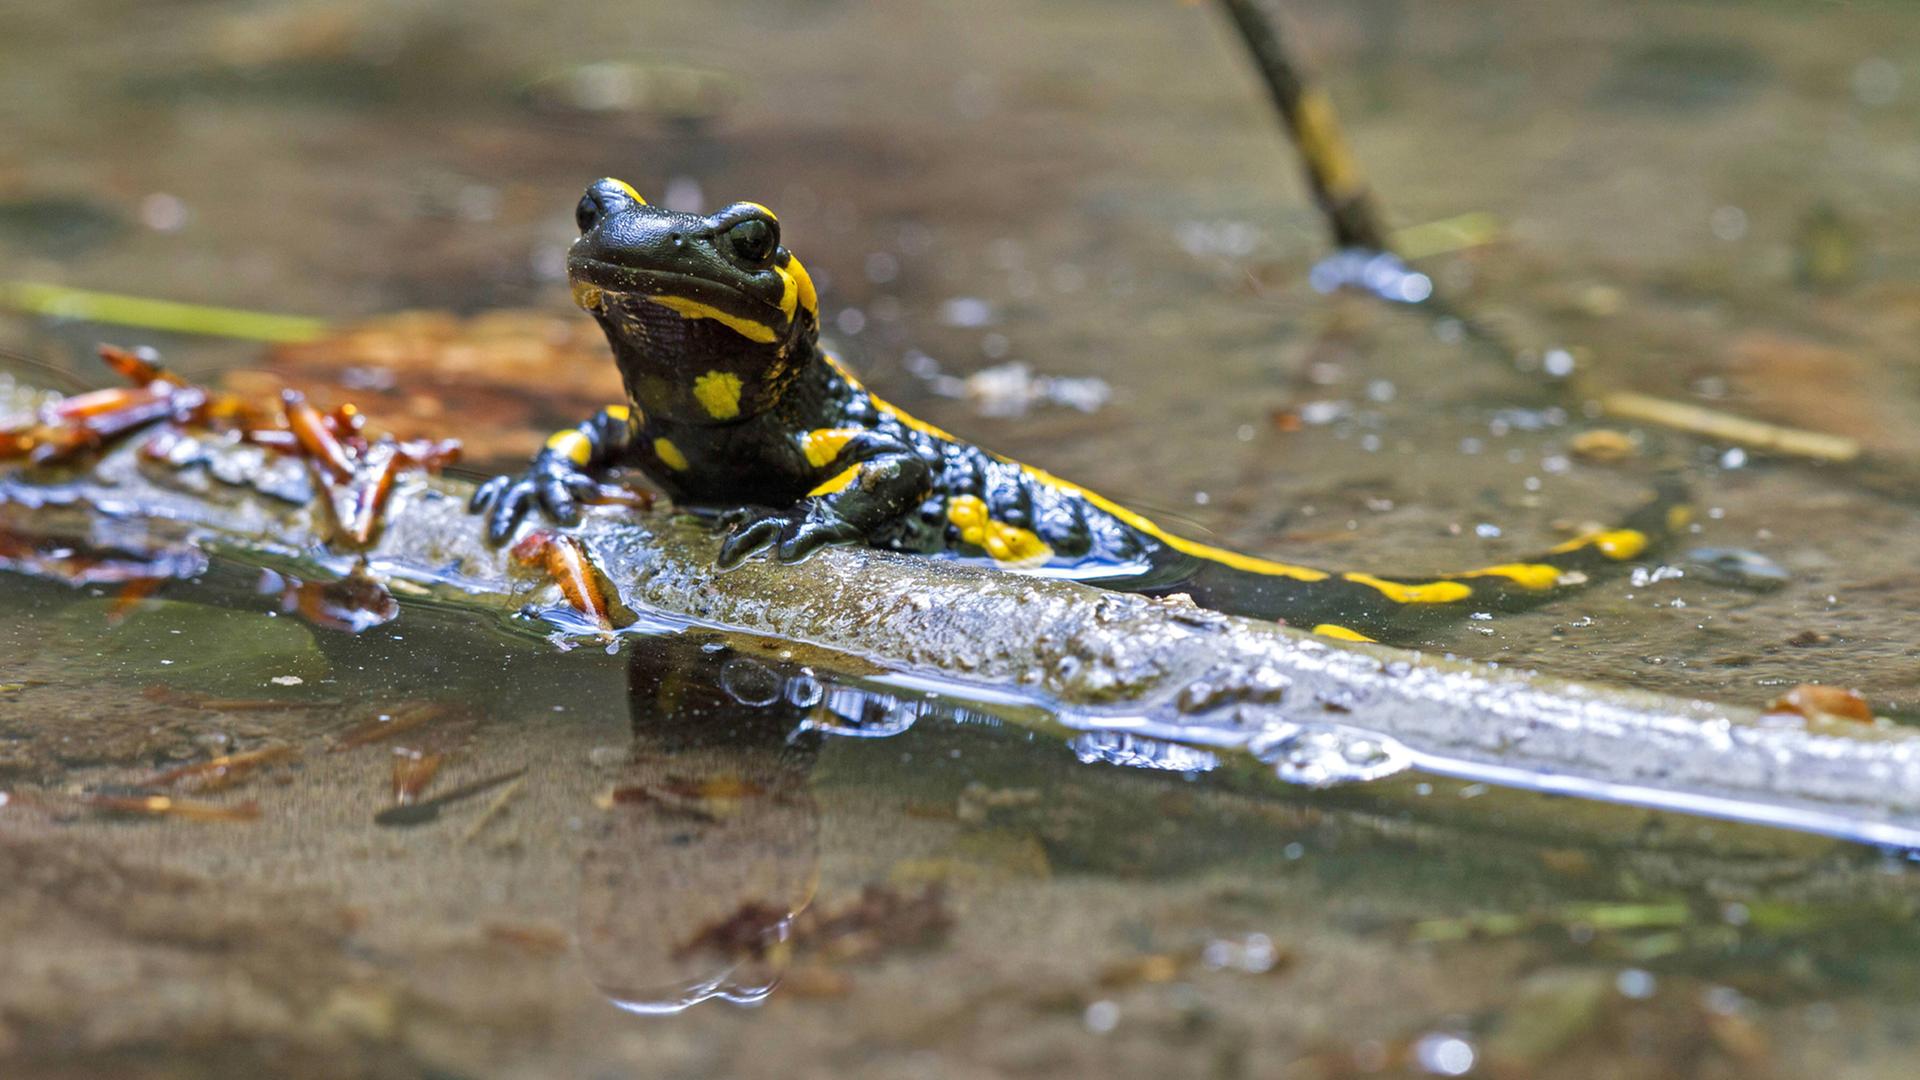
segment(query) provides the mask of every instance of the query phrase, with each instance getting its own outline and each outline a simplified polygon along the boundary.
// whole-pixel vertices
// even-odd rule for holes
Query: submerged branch
[[[800,642],[978,699],[1038,728],[1157,737],[1207,747],[1307,784],[1385,774],[1406,767],[1503,784],[1725,816],[1881,843],[1920,846],[1920,734],[1863,724],[1834,725],[1708,703],[1564,682],[1526,673],[1375,647],[1337,645],[1270,623],[1218,615],[1176,599],[1152,599],[869,549],[832,548],[797,566],[756,560],[724,574],[714,569],[715,537],[705,525],[669,510],[593,507],[579,527],[564,531],[617,593],[616,624],[635,611],[653,627],[707,625]],[[0,534],[124,546],[131,531],[163,546],[191,542],[237,561],[284,567],[317,564],[344,575],[360,560],[396,590],[502,618],[529,604],[564,604],[556,584],[485,542],[465,508],[469,484],[411,473],[394,482],[384,527],[364,551],[328,547],[336,529],[322,497],[299,503],[283,482],[269,496],[246,485],[246,471],[210,458],[186,468],[123,443],[90,465],[0,469]]]

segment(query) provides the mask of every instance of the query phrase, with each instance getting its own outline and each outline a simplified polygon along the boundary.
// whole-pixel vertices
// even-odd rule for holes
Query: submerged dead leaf
[[[1873,709],[1864,696],[1852,689],[1818,684],[1800,684],[1771,702],[1766,711],[1770,713],[1790,713],[1812,720],[1842,720],[1869,723],[1874,719]]]

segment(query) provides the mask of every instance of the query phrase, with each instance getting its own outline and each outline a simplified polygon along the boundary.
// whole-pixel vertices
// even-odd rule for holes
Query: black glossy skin
[[[473,504],[488,513],[490,536],[502,541],[534,505],[562,523],[578,519],[577,500],[596,490],[598,473],[612,465],[637,467],[679,504],[718,513],[731,527],[720,556],[728,565],[770,546],[782,560],[797,560],[829,543],[865,543],[912,553],[989,560],[1007,568],[1081,578],[1132,590],[1189,592],[1204,606],[1293,622],[1344,637],[1403,634],[1411,614],[1516,609],[1562,593],[1585,575],[1636,556],[1672,525],[1670,496],[1642,510],[1626,528],[1578,540],[1524,565],[1435,577],[1395,578],[1326,572],[1243,556],[1182,539],[1090,492],[974,446],[914,419],[870,394],[817,344],[817,302],[803,266],[780,244],[778,220],[758,204],[740,203],[705,217],[654,208],[621,181],[601,180],[588,189],[577,210],[581,233],[567,263],[577,301],[602,324],[625,382],[629,400],[552,439],[520,478],[500,477],[483,486]]]

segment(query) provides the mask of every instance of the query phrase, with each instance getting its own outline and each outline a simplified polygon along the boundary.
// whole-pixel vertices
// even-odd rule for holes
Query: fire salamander
[[[1577,537],[1536,558],[1432,577],[1335,572],[1245,555],[1186,539],[1089,490],[975,446],[876,397],[819,345],[817,293],[803,264],[781,244],[779,221],[765,206],[744,201],[704,217],[655,208],[624,182],[606,178],[589,187],[576,210],[580,234],[567,258],[574,299],[602,325],[624,379],[628,400],[550,438],[522,476],[493,478],[473,498],[496,542],[506,539],[532,506],[570,524],[606,467],[635,465],[680,505],[719,513],[731,529],[719,552],[722,565],[733,565],[766,547],[788,562],[832,544],[861,543],[1148,592],[1187,592],[1202,606],[1291,622],[1343,640],[1406,638],[1424,613],[1514,610],[1563,594],[1592,573],[1639,557],[1680,523],[1685,512],[1669,493],[1616,527]]]

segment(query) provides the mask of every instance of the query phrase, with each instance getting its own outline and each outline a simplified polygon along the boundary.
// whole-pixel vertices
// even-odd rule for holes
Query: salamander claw
[[[478,513],[487,509],[505,490],[512,482],[512,477],[502,475],[494,477],[477,487],[470,500],[467,508],[470,513]]]
[[[514,530],[525,516],[537,496],[532,481],[525,477],[515,478],[499,477],[488,486],[501,480],[508,481],[489,494],[488,503],[476,509],[487,510],[487,534],[489,541],[495,544],[502,543]]]
[[[863,539],[861,530],[832,514],[810,515],[808,518],[782,530],[777,556],[781,561],[790,563],[800,561],[821,548],[839,543],[857,542]]]
[[[592,475],[569,465],[548,460],[544,456],[536,459],[526,472],[518,476],[500,476],[483,483],[468,505],[471,512],[487,514],[487,537],[495,545],[503,542],[533,508],[538,507],[551,519],[563,525],[577,524],[581,516],[579,503],[597,493],[598,487]]]
[[[783,518],[776,516],[767,516],[737,524],[723,542],[717,557],[717,564],[723,569],[731,569],[762,548],[774,542],[778,537],[785,522]]]
[[[839,543],[857,542],[865,539],[862,530],[815,502],[798,506],[788,511],[757,516],[737,511],[723,516],[722,520],[734,519],[735,527],[723,543],[717,560],[722,569],[734,567],[765,546],[774,545],[776,557],[783,562],[799,561],[823,547]]]
[[[550,518],[563,525],[577,524],[580,519],[580,512],[569,480],[574,474],[543,472],[536,477],[535,484],[539,501]]]

